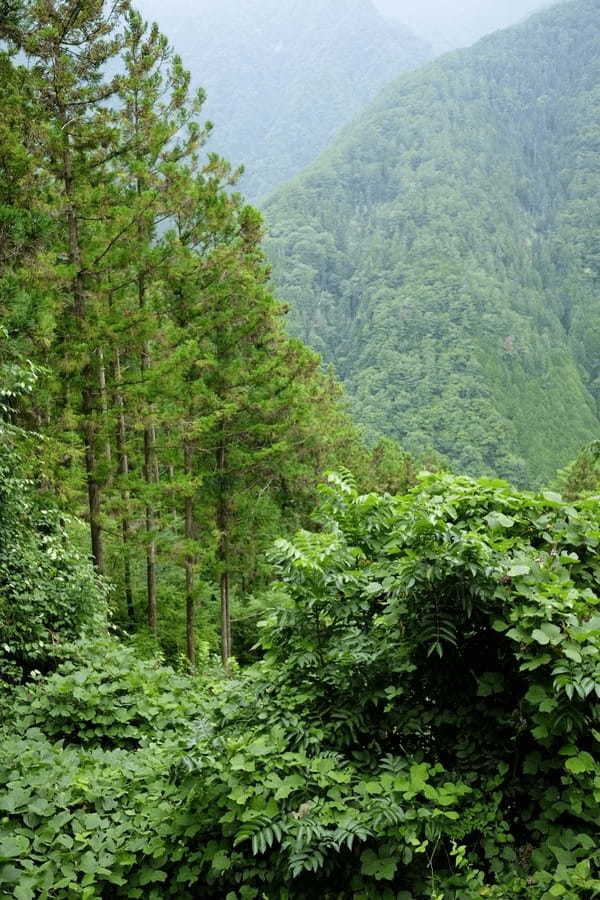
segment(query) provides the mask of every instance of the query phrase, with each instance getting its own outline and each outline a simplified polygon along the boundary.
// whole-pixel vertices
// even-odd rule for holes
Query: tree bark
[[[96,569],[101,574],[104,570],[104,557],[102,527],[100,519],[101,511],[101,490],[97,475],[96,451],[97,429],[94,417],[94,392],[91,385],[94,375],[92,367],[88,364],[82,372],[82,404],[83,414],[82,435],[84,446],[92,558]],[[67,201],[66,212],[68,231],[68,250],[69,260],[74,269],[72,284],[73,312],[79,328],[83,327],[86,311],[85,290],[79,229],[75,205],[75,191],[72,156],[66,111],[57,98],[57,103],[63,136],[62,178]],[[57,66],[56,58],[53,65]]]
[[[155,517],[153,505],[147,498],[145,509],[145,525],[147,542],[146,547],[146,573],[147,595],[147,622],[149,627],[153,632],[157,632],[157,592],[156,569],[156,543],[154,535],[155,527]],[[153,482],[153,474],[154,466],[153,459],[154,449],[151,436],[151,430],[147,427],[144,431],[144,475],[147,486],[151,486]]]
[[[193,508],[193,496],[191,489],[185,500],[185,535],[188,546],[185,559],[186,601],[186,647],[187,657],[191,667],[195,667],[196,657],[195,613],[194,580],[195,555],[191,551],[189,544],[195,539],[195,528]],[[184,447],[184,460],[186,476],[191,480],[193,473],[193,455],[191,445],[187,442]]]
[[[104,429],[106,434],[105,445],[105,455],[108,468],[108,481],[109,487],[112,483],[112,472],[111,468],[112,460],[112,448],[109,424],[108,405],[108,400],[106,378],[106,370],[103,350],[100,347],[98,351],[99,367],[98,371],[99,377],[100,395]]]
[[[155,634],[157,630],[157,590],[156,567],[155,514],[152,500],[147,496],[145,506],[146,552],[147,617],[147,625]],[[144,462],[143,471],[147,489],[157,482],[158,468],[155,451],[156,432],[154,424],[146,423],[144,430]],[[144,310],[146,305],[146,288],[144,272],[140,272],[137,279],[138,289],[138,301],[140,310]],[[150,347],[149,342],[145,341],[142,349],[141,364],[142,380],[150,367]],[[140,221],[139,230],[143,227]]]
[[[219,564],[220,576],[221,635],[222,641],[222,659],[224,667],[228,669],[230,659],[232,655],[232,642],[228,562],[228,529],[229,525],[228,516],[228,500],[226,482],[226,450],[223,437],[216,451],[218,480],[217,503],[217,527],[219,536],[218,541],[217,556]]]
[[[135,613],[132,584],[130,548],[131,540],[131,508],[130,493],[128,487],[122,486],[121,490],[122,494],[123,510],[121,522],[123,553],[123,567],[125,600],[129,619],[133,625],[135,621]],[[120,474],[125,483],[129,474],[129,459],[126,446],[126,427],[122,389],[121,352],[117,349],[115,353],[115,379],[117,386],[116,400],[118,409],[118,419],[116,440]]]
[[[232,655],[231,637],[231,623],[230,608],[229,585],[229,576],[227,571],[221,573],[220,580],[220,596],[221,610],[222,632],[222,658],[225,669],[229,670],[229,661]]]

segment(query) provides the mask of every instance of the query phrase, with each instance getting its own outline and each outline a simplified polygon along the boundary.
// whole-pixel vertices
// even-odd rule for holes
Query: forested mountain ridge
[[[598,173],[595,165],[598,137],[600,6],[593,0],[580,0],[556,7],[401,78],[311,168],[273,196],[265,207],[271,231],[269,250],[278,293],[291,304],[291,328],[333,363],[352,394],[355,416],[374,431],[393,435],[411,449],[432,443],[463,471],[498,474],[525,483],[547,476],[599,431],[597,402],[600,353],[598,317]]]
[[[157,19],[176,46],[195,81],[207,91],[205,114],[216,122],[214,145],[235,165],[244,164],[246,172],[239,185],[250,198],[260,197],[310,163],[333,138],[339,128],[373,100],[379,90],[396,75],[431,56],[430,47],[398,22],[386,20],[374,7],[371,0],[311,0],[300,5],[292,0],[224,0],[218,4],[204,0],[200,4],[176,3],[168,9],[152,0],[142,0],[140,7],[146,16]]]

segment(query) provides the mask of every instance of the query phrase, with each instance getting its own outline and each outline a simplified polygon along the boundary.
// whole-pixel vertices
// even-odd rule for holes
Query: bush
[[[177,883],[177,869],[186,849],[185,828],[189,823],[186,798],[176,785],[173,774],[194,736],[201,736],[210,696],[195,678],[179,675],[165,665],[137,658],[132,650],[106,638],[70,648],[72,658],[50,676],[21,687],[13,711],[13,722],[0,743],[0,892],[8,891],[21,900],[40,897],[89,898],[116,896],[147,898],[164,896],[166,877]],[[177,888],[170,896],[188,896]]]
[[[104,749],[134,749],[151,739],[162,740],[188,726],[201,714],[202,699],[198,683],[155,661],[139,659],[133,651],[114,640],[106,639],[78,648],[80,659],[67,661],[53,675],[37,684],[30,684],[21,690],[16,705],[16,715],[21,729],[37,728],[50,740],[87,747],[100,747]]]
[[[191,796],[199,821],[223,822],[219,840],[205,830],[205,876],[225,893],[242,883],[269,896],[503,898],[592,897],[599,891],[600,767],[598,763],[600,676],[600,623],[598,594],[600,511],[595,501],[567,505],[555,494],[520,494],[501,482],[442,476],[429,476],[408,497],[358,496],[350,477],[334,477],[325,491],[320,530],[278,543],[273,559],[291,602],[263,625],[265,662],[257,682],[252,716],[241,703],[238,712],[238,743],[228,743],[219,724],[211,750],[206,742],[191,755]]]
[[[30,484],[19,477],[19,459],[0,433],[0,687],[23,682],[35,671],[48,672],[61,660],[65,643],[78,637],[86,625],[100,626],[106,615],[106,590],[94,573],[90,562],[75,549],[68,535],[66,524],[56,510],[39,507]]]
[[[160,886],[167,876],[162,863],[175,864],[184,851],[171,840],[174,815],[182,800],[168,778],[174,754],[170,746],[152,746],[139,752],[90,750],[50,743],[39,731],[31,730],[21,738],[8,737],[0,745],[0,810],[0,893],[21,900],[37,898],[91,898],[120,896],[159,899],[163,894]]]

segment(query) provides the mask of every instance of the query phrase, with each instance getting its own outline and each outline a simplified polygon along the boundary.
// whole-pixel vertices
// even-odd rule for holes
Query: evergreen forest
[[[218,126],[207,119],[206,95],[165,33],[127,0],[0,0],[0,896],[20,900],[353,900],[592,900],[600,895],[600,317],[597,231],[600,13],[596,0],[572,0],[395,79],[373,103],[353,87],[337,55],[321,60],[320,46],[335,48],[336,14],[316,27],[315,76],[365,107],[307,170],[276,190],[260,211],[245,200],[242,168],[219,153]],[[347,61],[348,25],[358,57],[365,2],[338,0],[341,56]],[[298,168],[343,120],[326,90],[311,111],[323,126]],[[300,48],[291,64],[303,102],[316,90]],[[280,130],[307,111],[293,103],[272,120]],[[270,142],[269,125],[253,118],[252,128]],[[255,20],[239,15],[240,43]],[[393,77],[408,67],[398,51]],[[399,29],[418,55],[423,45]]]
[[[564,3],[401,78],[355,121],[311,168],[276,193],[265,206],[271,234],[268,247],[279,295],[292,306],[292,330],[333,364],[351,396],[354,416],[375,435],[387,434],[411,451],[432,446],[462,472],[502,476],[522,486],[542,485],[599,431],[598,256],[598,60],[600,53],[600,10],[595,0]]]

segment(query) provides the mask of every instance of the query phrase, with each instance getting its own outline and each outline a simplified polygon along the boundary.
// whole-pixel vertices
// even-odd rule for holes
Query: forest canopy
[[[413,453],[432,445],[460,470],[476,475],[498,475],[526,487],[545,483],[599,432],[598,397],[598,164],[598,55],[600,51],[600,10],[595,0],[577,0],[557,5],[516,26],[401,77],[340,136],[312,167],[276,192],[265,206],[270,235],[267,246],[278,294],[290,304],[293,331],[332,363],[351,396],[353,416],[375,436],[390,435]]]

